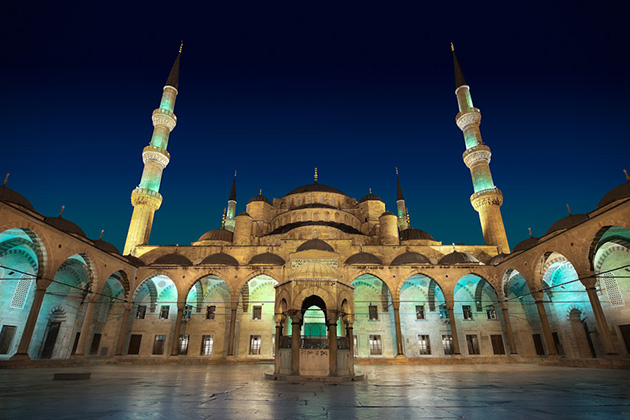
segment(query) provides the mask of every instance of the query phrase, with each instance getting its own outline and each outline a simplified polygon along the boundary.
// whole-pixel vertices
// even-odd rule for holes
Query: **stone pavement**
[[[361,365],[358,369],[369,377],[366,381],[352,383],[332,384],[297,382],[290,383],[266,380],[262,377],[272,369],[270,365],[202,366],[173,366],[100,365],[69,368],[0,370],[0,418],[5,419],[207,419],[404,419],[420,418],[425,419],[630,419],[630,391],[629,370],[582,369],[528,365],[444,365],[426,366],[408,365],[380,366]],[[53,373],[92,372],[90,380],[52,381]]]

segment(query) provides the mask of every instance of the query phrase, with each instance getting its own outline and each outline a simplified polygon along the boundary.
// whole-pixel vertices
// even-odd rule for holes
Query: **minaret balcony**
[[[478,191],[474,193],[470,196],[470,200],[473,207],[478,212],[492,206],[501,206],[503,202],[502,191],[495,187]]]
[[[159,165],[163,169],[167,166],[170,161],[170,154],[164,149],[149,145],[144,148],[142,153],[143,161],[146,165],[147,162],[153,162]]]
[[[459,112],[456,116],[456,123],[460,129],[460,130],[464,131],[468,126],[473,125],[479,125],[481,120],[481,115],[479,109],[474,107],[464,110],[466,111]]]
[[[484,162],[489,165],[491,158],[491,152],[489,147],[484,144],[478,144],[478,145],[468,148],[462,155],[465,165],[469,168],[480,162]]]
[[[174,113],[166,109],[158,108],[153,111],[152,116],[153,126],[161,125],[165,126],[171,131],[176,127],[177,119]]]
[[[161,205],[163,199],[161,194],[155,191],[148,189],[137,187],[132,192],[131,197],[131,201],[133,206],[142,205],[146,205],[151,207],[155,210],[159,209]]]

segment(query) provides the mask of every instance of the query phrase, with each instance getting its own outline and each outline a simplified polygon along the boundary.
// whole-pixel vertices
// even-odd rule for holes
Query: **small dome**
[[[207,232],[199,238],[198,242],[205,241],[219,241],[232,242],[233,238],[233,233],[224,228],[217,229],[211,230]]]
[[[545,235],[549,234],[556,231],[569,229],[587,220],[588,216],[585,214],[573,214],[575,215],[570,215],[559,220],[552,224],[552,225],[547,231]]]
[[[120,253],[118,249],[112,244],[103,240],[99,239],[94,241],[94,245],[98,248],[106,252],[115,254],[120,255]]]
[[[359,203],[362,203],[366,201],[382,201],[381,198],[374,194],[370,193],[369,194],[365,196],[359,200]]]
[[[629,181],[614,188],[607,193],[605,195],[600,201],[597,206],[597,209],[601,208],[616,201],[626,198],[630,197],[630,181]]]
[[[397,216],[394,213],[387,211],[383,213],[379,216],[379,218],[385,216]]]
[[[360,252],[349,257],[345,262],[346,265],[366,265],[364,264],[371,265],[383,265],[382,261],[376,256],[372,254],[364,252]]]
[[[251,198],[248,203],[263,201],[269,204],[271,204],[270,200],[268,199],[264,196],[260,194]]]
[[[391,266],[413,265],[420,264],[431,264],[431,261],[425,256],[419,253],[415,252],[406,252],[396,257],[391,263]]]
[[[345,195],[345,194],[335,188],[321,184],[315,183],[313,184],[305,185],[297,188],[291,191],[284,196],[295,194],[311,192],[327,192]]]
[[[470,254],[463,252],[454,251],[441,258],[438,262],[439,265],[444,265],[465,264],[469,264],[473,263],[480,264],[479,260]]]
[[[240,216],[245,216],[252,217],[246,212],[242,212],[238,214],[237,217]]]
[[[216,253],[218,254],[213,254],[206,257],[202,260],[200,264],[215,264],[220,265],[239,266],[238,261],[233,257],[227,254],[223,253]]]
[[[335,269],[328,265],[317,262],[309,262],[298,266],[290,277],[292,280],[337,280],[338,276]]]
[[[409,228],[404,230],[400,231],[400,241],[415,240],[427,240],[434,241],[434,238],[426,232],[418,229]]]
[[[250,265],[259,264],[278,265],[282,266],[285,265],[285,260],[279,256],[270,252],[266,252],[266,253],[255,255],[249,262]]]
[[[56,217],[45,217],[44,222],[58,229],[68,233],[73,233],[81,236],[86,237],[85,233],[83,231],[79,226],[68,220],[60,216]]]
[[[12,203],[32,211],[36,211],[32,205],[24,196],[9,188],[5,184],[0,187],[0,201]]]
[[[192,262],[188,258],[183,255],[176,253],[171,253],[162,256],[153,261],[150,265],[166,265],[164,264],[173,265],[188,266],[192,266]]]
[[[530,248],[534,246],[538,243],[539,239],[535,237],[531,237],[519,243],[512,249],[512,253],[520,251],[523,251]]]
[[[334,250],[329,244],[322,240],[318,239],[311,239],[301,244],[297,249],[297,252],[308,250],[319,250],[331,252],[334,252]]]
[[[144,265],[146,265],[144,261],[134,256],[130,255],[127,255],[123,257],[128,260],[130,263],[136,267],[146,266]]]
[[[493,257],[488,261],[486,265],[493,265],[495,266],[501,263],[505,260],[506,254],[502,254],[502,253]]]

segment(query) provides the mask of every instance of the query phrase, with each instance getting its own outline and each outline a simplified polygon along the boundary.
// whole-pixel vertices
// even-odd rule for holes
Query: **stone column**
[[[454,310],[451,304],[447,308],[449,316],[449,321],[451,329],[453,340],[453,355],[459,355],[461,354],[460,350],[459,341],[456,324]]]
[[[291,347],[292,351],[291,372],[292,375],[299,375],[300,358],[301,340],[301,314],[291,316],[292,324],[292,342]]]
[[[505,302],[501,304],[501,308],[503,315],[505,326],[505,331],[508,338],[508,342],[510,347],[510,354],[517,354],[517,352],[514,338],[510,320],[508,310],[507,304]]]
[[[353,327],[353,323],[351,322],[347,322],[346,325],[346,335],[349,341],[349,345],[350,359],[349,361],[350,375],[354,375],[354,342]],[[346,317],[348,316],[347,314]]]
[[[610,333],[609,327],[599,300],[595,286],[595,277],[588,277],[582,281],[586,288],[587,293],[595,318],[602,342],[604,346],[604,349],[607,355],[617,355]],[[580,279],[587,276],[579,275]]]
[[[234,357],[235,326],[236,320],[237,308],[234,306],[231,310],[230,321],[229,333],[228,338],[228,346],[227,357]]]
[[[396,358],[404,358],[405,356],[403,350],[403,341],[401,325],[400,316],[400,301],[394,301],[393,306],[395,321],[395,330],[397,346],[397,354]]]
[[[115,356],[122,356],[123,348],[126,335],[126,329],[130,313],[132,308],[131,304],[125,304],[123,318],[120,327],[117,343],[116,349]]]
[[[540,319],[544,337],[548,352],[549,355],[558,355],[557,349],[555,344],[551,330],[542,298],[542,293],[539,292],[535,294],[532,294],[534,297]]]
[[[45,294],[45,292],[50,282],[43,284],[37,284],[33,302],[22,334],[17,353],[11,357],[11,360],[22,359],[30,359],[28,352],[32,338],[32,337],[43,301]]]
[[[328,318],[328,336],[329,358],[329,376],[337,376],[338,369],[337,356],[337,318],[336,314],[330,315],[329,313]]]
[[[173,337],[172,339],[171,356],[178,356],[178,342],[180,334],[182,321],[185,308],[185,303],[183,304],[178,304],[176,322]]]
[[[85,357],[85,346],[89,335],[89,331],[92,323],[93,314],[95,307],[94,298],[88,298],[87,307],[86,311],[80,332],[79,340],[77,346],[76,351],[74,356],[79,357]]]

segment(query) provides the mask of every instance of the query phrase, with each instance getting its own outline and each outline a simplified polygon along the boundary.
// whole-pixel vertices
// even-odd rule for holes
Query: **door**
[[[42,352],[41,359],[51,359],[56,341],[59,331],[62,322],[50,322],[46,338],[44,344]]]

